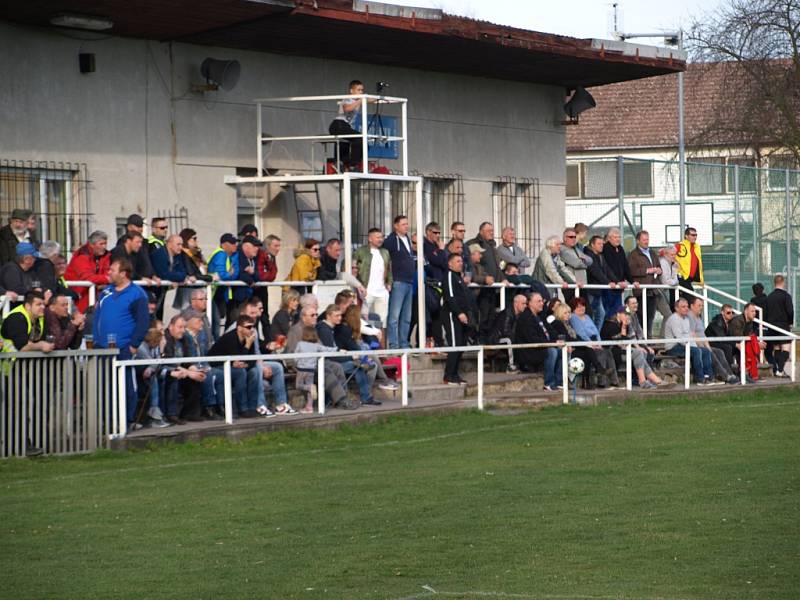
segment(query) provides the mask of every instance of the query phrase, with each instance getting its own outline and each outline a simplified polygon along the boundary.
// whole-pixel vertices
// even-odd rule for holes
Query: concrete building
[[[0,73],[5,84],[0,100],[0,217],[4,220],[15,206],[28,206],[41,214],[42,234],[76,247],[93,228],[114,232],[129,214],[169,214],[173,230],[191,224],[206,252],[215,246],[220,234],[250,222],[294,245],[301,237],[293,186],[226,187],[224,176],[253,176],[256,166],[256,114],[253,98],[345,94],[350,79],[364,80],[369,94],[376,80],[391,83],[385,92],[408,99],[409,166],[413,173],[425,176],[425,220],[464,220],[470,233],[485,219],[502,226],[514,218],[522,243],[535,253],[542,238],[564,226],[565,172],[564,100],[571,89],[673,73],[685,67],[683,56],[669,56],[661,49],[537,33],[443,14],[439,11],[342,0],[258,0],[171,2],[92,2],[76,0],[30,2],[10,0],[0,21]],[[262,129],[273,135],[323,135],[335,113],[335,101],[307,105],[268,104]],[[326,151],[319,143],[292,144],[272,143],[265,164],[271,174],[311,172],[310,152],[318,158]],[[198,92],[192,86],[205,83],[198,68],[206,57],[240,61],[241,75],[235,89]],[[382,186],[377,213],[359,208],[355,234],[383,224],[391,212],[408,207],[397,201],[403,191]],[[341,227],[338,196],[331,190],[320,191],[321,216],[306,225],[321,224],[323,237],[335,236]],[[292,253],[282,253],[278,276],[288,273]],[[354,202],[375,191],[356,192]],[[397,168],[396,160],[385,160],[386,167]],[[316,204],[306,196],[298,204]]]

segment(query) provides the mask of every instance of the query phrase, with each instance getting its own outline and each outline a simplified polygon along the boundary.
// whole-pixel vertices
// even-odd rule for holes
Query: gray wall
[[[255,110],[251,100],[257,97],[346,93],[346,82],[355,77],[369,83],[379,80],[392,82],[387,93],[409,98],[410,168],[423,174],[458,173],[464,177],[467,227],[472,232],[482,220],[491,220],[491,183],[497,176],[538,177],[542,188],[542,238],[564,227],[565,135],[561,125],[563,92],[560,88],[346,62],[116,38],[88,42],[51,30],[35,30],[0,22],[0,75],[5,86],[0,98],[0,158],[85,162],[90,179],[89,202],[97,228],[113,231],[114,219],[136,211],[152,216],[157,208],[185,206],[204,248],[212,248],[221,231],[235,229],[235,191],[223,184],[223,176],[233,174],[236,167],[255,167]],[[264,132],[289,135],[326,132],[335,108],[329,102],[310,106],[272,107],[265,111]],[[200,83],[199,65],[206,56],[240,60],[243,71],[239,84],[232,92],[191,93],[191,83]],[[272,206],[262,212],[263,233],[275,232],[291,243],[296,237],[296,219],[284,199],[283,206]],[[310,148],[276,144],[269,155],[269,166],[286,170],[306,167]],[[78,51],[96,53],[96,73],[82,75],[78,70]],[[330,196],[325,205],[334,215],[336,203]],[[282,274],[289,268],[290,252],[285,252]]]

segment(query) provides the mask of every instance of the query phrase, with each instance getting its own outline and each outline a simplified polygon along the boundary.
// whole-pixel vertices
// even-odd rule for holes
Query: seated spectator
[[[89,235],[88,241],[74,252],[65,273],[65,278],[70,281],[88,281],[96,285],[100,291],[109,284],[109,268],[112,261],[110,253],[107,249],[108,237],[106,233],[98,230]],[[89,298],[89,287],[75,287],[71,289],[78,295],[77,307],[81,312],[85,312],[88,306]]]
[[[362,325],[361,312],[359,307],[355,303],[349,305],[343,313],[342,323],[334,331],[338,347],[350,350],[373,350],[378,349],[379,345],[372,347],[363,339],[361,329]],[[398,389],[398,383],[389,380],[380,362],[369,359],[366,364],[374,365],[374,369],[370,366],[366,370],[372,383],[377,381],[379,389],[393,391]]]
[[[664,325],[664,339],[690,339],[690,353],[691,367],[696,385],[706,385],[712,381],[713,373],[712,359],[710,350],[706,348],[699,348],[692,333],[692,324],[689,318],[689,306],[686,298],[679,298],[674,307],[675,311],[667,320]],[[666,344],[667,354],[681,357],[685,355],[685,347],[684,343],[671,342]]]
[[[300,318],[298,322],[290,327],[286,342],[285,349],[286,353],[293,353],[296,345],[300,340],[302,335],[302,325],[305,321],[309,321],[307,324],[317,325],[318,319],[318,299],[312,294],[305,294],[300,297],[299,306]],[[313,313],[313,323],[310,320]]]
[[[602,339],[607,341],[636,339],[631,323],[631,319],[636,316],[635,311],[632,315],[629,311],[631,307],[619,309],[616,314],[606,320],[601,331]],[[631,345],[631,362],[640,387],[644,389],[651,389],[663,384],[661,378],[654,372],[648,359],[649,353],[646,348],[638,345]],[[616,368],[624,368],[625,364],[623,356],[626,350],[625,346],[612,346],[610,349],[615,360]]]
[[[19,242],[16,248],[16,255],[13,261],[5,264],[0,270],[0,288],[4,289],[7,297],[12,300],[11,306],[15,307],[21,304],[26,293],[34,288],[42,291],[41,281],[34,287],[33,272],[33,267],[39,254],[30,242]],[[48,290],[48,298],[50,293]]]
[[[3,341],[2,352],[27,352],[38,351],[48,353],[55,349],[55,345],[45,340],[46,326],[44,317],[45,305],[44,295],[39,291],[29,291],[24,296],[22,304],[11,310],[1,323],[0,330],[0,337]]]
[[[349,377],[354,377],[358,386],[360,399],[362,404],[380,404],[380,402],[374,399],[371,392],[371,386],[368,374],[348,356],[342,356],[330,360],[340,363],[345,374]],[[326,346],[334,346],[339,347],[336,342],[334,330],[342,322],[342,312],[335,304],[331,304],[325,311],[323,320],[317,324],[317,332],[321,343]]]
[[[729,328],[729,324],[734,315],[733,307],[729,304],[723,304],[720,309],[720,312],[711,319],[705,330],[706,337],[730,337]],[[731,370],[734,373],[738,371],[738,354],[735,353],[736,347],[735,342],[721,341],[712,341],[710,344],[712,348],[717,348],[722,351]]]
[[[572,311],[570,323],[579,339],[586,342],[596,342],[601,340],[601,335],[593,320],[587,313],[587,302],[582,296],[571,299],[569,305]],[[619,387],[619,382],[615,360],[609,348],[594,344],[588,347],[595,352],[598,362],[602,368],[598,373],[598,386],[603,387],[607,384],[610,390]]]
[[[290,289],[282,293],[281,304],[279,309],[275,314],[271,323],[273,339],[280,335],[287,336],[290,328],[293,325],[299,320],[299,306],[300,294],[294,289]]]
[[[259,416],[257,409],[259,401],[263,396],[263,383],[262,370],[255,359],[257,342],[255,331],[255,322],[253,318],[243,314],[237,318],[235,329],[224,334],[214,344],[208,352],[208,356],[229,356],[254,355],[254,360],[245,361],[237,360],[231,363],[231,374],[233,389],[233,396],[238,406],[238,417],[243,418],[254,418]],[[213,367],[211,372],[215,379],[216,394],[218,398],[224,398],[224,371],[221,363],[215,363],[221,365]]]
[[[166,364],[162,369],[161,375],[165,380],[165,390],[166,420],[174,424],[183,424],[187,421],[195,422],[204,421],[201,413],[202,405],[203,384],[207,375],[205,370],[193,363]],[[175,315],[171,319],[165,335],[165,343],[163,353],[163,358],[180,358],[189,357],[190,353],[186,331],[186,322],[181,315]]]
[[[314,382],[317,372],[317,358],[300,358],[296,362],[297,367],[296,388],[306,394],[306,403],[300,413],[310,413],[314,411],[313,403],[317,397],[317,387]],[[338,348],[325,346],[319,343],[319,338],[315,326],[303,325],[301,339],[297,344],[294,352],[301,353],[336,352]],[[347,396],[346,392],[339,382],[334,380],[337,384],[335,388],[334,404]]]
[[[748,303],[742,308],[742,313],[732,318],[729,323],[729,335],[733,337],[749,337],[748,341],[742,342],[735,342],[736,348],[739,352],[743,342],[745,345],[745,367],[747,372],[746,379],[747,383],[756,383],[759,379],[758,367],[760,351],[767,346],[763,341],[758,340],[756,333],[756,324],[754,320],[757,314],[756,307],[753,303]]]
[[[703,324],[703,301],[701,298],[693,297],[689,301],[689,311],[688,316],[691,323],[692,333],[695,338],[697,345],[703,352],[707,351],[711,353],[712,364],[715,375],[722,381],[729,384],[735,384],[739,382],[739,378],[731,371],[724,353],[721,349],[712,347],[706,339]],[[712,381],[706,383],[710,384],[716,382]]]
[[[202,336],[200,342],[206,349],[216,340],[213,336],[213,330],[207,314],[207,293],[205,288],[196,288],[191,290],[190,297],[190,303],[189,308],[199,313],[202,317],[203,328],[199,335]]]
[[[205,314],[190,308],[185,310],[181,314],[186,323],[185,337],[187,341],[188,355],[192,357],[207,357],[210,346],[209,340],[204,331]],[[201,415],[208,420],[222,420],[224,416],[224,398],[215,396],[214,377],[210,374],[211,368],[210,363],[203,361],[194,364],[200,369],[206,372],[207,376],[202,383],[202,404]]]
[[[584,386],[588,389],[593,389],[600,383],[605,387],[605,382],[601,379],[607,367],[598,360],[596,352],[591,348],[583,346],[569,347],[569,353],[571,357],[579,358],[584,361],[585,368],[582,374]],[[572,311],[568,304],[559,304],[555,309],[551,326],[559,340],[567,342],[576,342],[580,340],[570,322]]]
[[[551,298],[550,292],[543,283],[534,279],[529,275],[522,275],[518,266],[514,263],[507,263],[504,270],[505,278],[510,284],[518,286],[528,286],[528,293],[536,292],[542,295],[543,301],[548,302]],[[519,291],[509,287],[506,291],[508,304],[508,296],[515,296]]]
[[[59,278],[63,275],[64,269],[58,274],[57,262],[63,263],[63,260],[59,261],[61,247],[59,243],[55,241],[45,241],[40,245],[39,252],[39,256],[36,260],[32,269],[28,272],[32,281],[38,281],[40,289],[44,292],[48,291],[55,296],[62,286],[60,285]],[[73,297],[71,293],[68,296]]]
[[[294,254],[295,260],[287,279],[289,281],[312,282],[317,279],[317,273],[321,264],[319,256],[320,254],[320,243],[312,237],[306,240],[303,248],[296,249]],[[289,289],[287,285],[284,290]],[[300,291],[304,288],[297,288]]]
[[[59,292],[50,301],[45,311],[45,325],[48,336],[52,336],[56,350],[75,350],[81,347],[86,320],[85,315],[76,310],[73,314],[70,314],[70,296]]]
[[[35,234],[35,226],[36,222],[35,215],[29,209],[14,208],[11,213],[8,224],[0,228],[0,266],[13,261],[16,254],[16,247],[19,242],[29,242],[36,248],[39,244]],[[33,228],[29,228],[29,224],[33,224]]]
[[[156,363],[162,356],[164,342],[163,327],[158,320],[148,331],[142,343],[137,350],[135,357],[138,360],[146,360],[151,361],[153,365],[136,367],[137,383],[140,398],[146,403],[148,416],[152,427],[161,428],[172,426],[172,423],[165,420],[164,415],[166,408],[162,403],[164,397],[163,382],[159,376],[159,368]]]
[[[528,300],[527,308],[518,317],[514,333],[514,344],[533,344],[556,343],[556,334],[549,325],[540,318],[544,308],[544,302],[542,296],[537,293],[533,293]],[[544,373],[544,389],[549,392],[563,386],[561,382],[561,352],[555,346],[545,348],[528,348],[515,350],[515,361],[523,372],[530,372],[542,366]]]
[[[512,303],[502,312],[498,316],[493,329],[495,338],[490,338],[489,343],[509,344],[508,353],[508,363],[507,372],[512,373],[517,373],[519,369],[514,362],[514,355],[513,350],[510,346],[513,342],[514,330],[518,319],[527,306],[527,297],[523,294],[519,293],[514,296]]]

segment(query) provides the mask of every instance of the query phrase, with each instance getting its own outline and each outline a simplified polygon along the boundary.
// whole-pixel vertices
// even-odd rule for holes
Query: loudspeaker
[[[239,61],[233,60],[221,60],[210,58],[206,58],[201,65],[201,74],[207,81],[225,90],[231,90],[237,85],[240,74],[240,65]]]
[[[565,113],[572,119],[576,119],[578,115],[588,109],[596,107],[596,102],[592,96],[582,87],[578,86],[575,90],[570,100],[564,106]]]
[[[95,72],[95,53],[79,53],[79,66],[80,72],[84,74],[91,73]]]

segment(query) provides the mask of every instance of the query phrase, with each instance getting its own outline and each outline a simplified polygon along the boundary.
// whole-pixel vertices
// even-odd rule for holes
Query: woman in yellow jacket
[[[295,261],[291,269],[287,281],[297,281],[312,282],[316,280],[317,276],[317,272],[321,264],[320,257],[320,242],[312,238],[310,238],[305,241],[304,247],[296,249],[294,253]],[[302,288],[295,288],[302,294],[303,292]],[[287,286],[284,290],[288,290]]]

